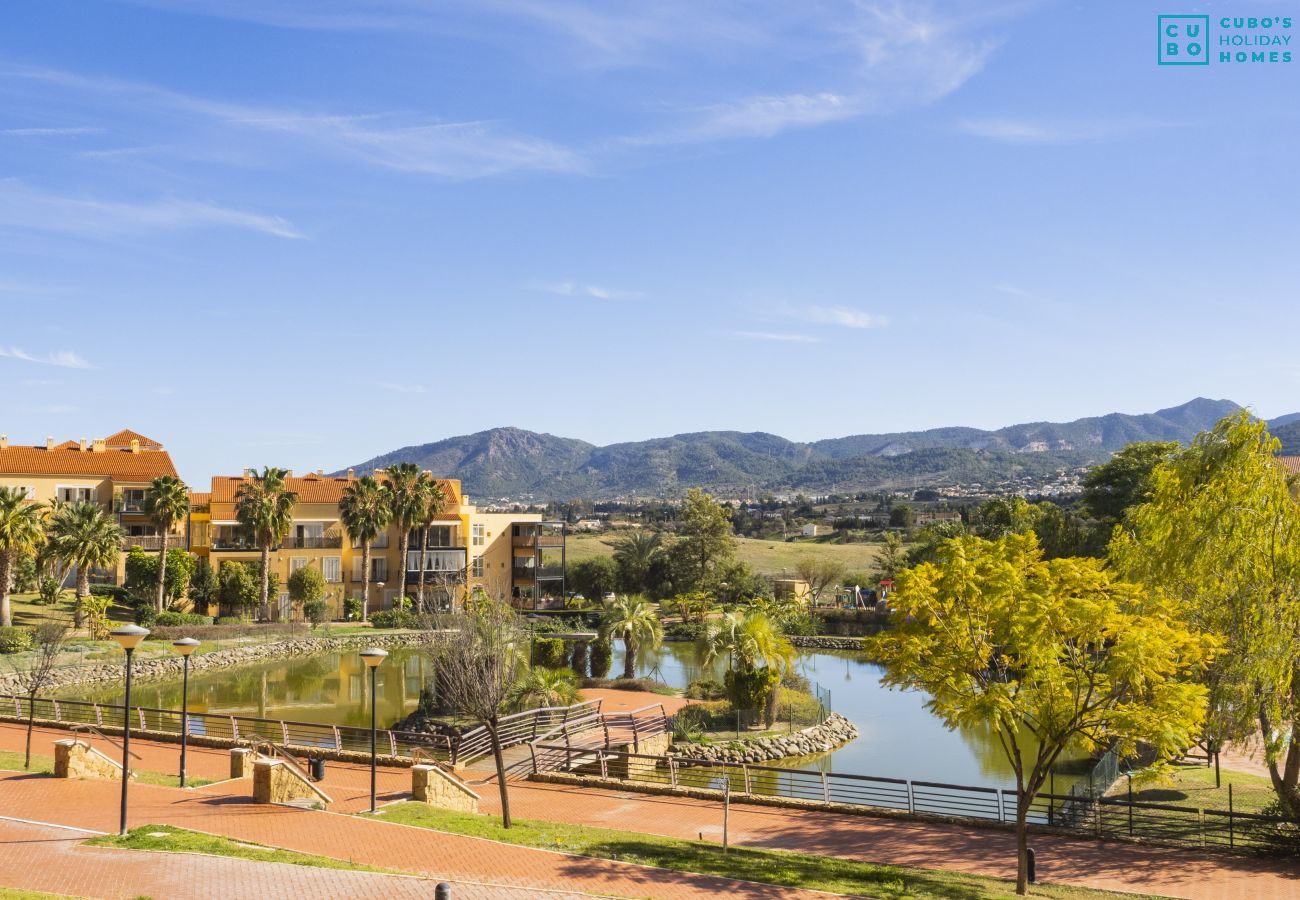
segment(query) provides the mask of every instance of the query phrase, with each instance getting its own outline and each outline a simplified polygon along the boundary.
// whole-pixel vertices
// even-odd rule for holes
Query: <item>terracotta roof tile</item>
[[[1277,458],[1289,474],[1300,475],[1300,456],[1282,456]]]
[[[347,486],[353,479],[343,476],[326,476],[313,474],[301,477],[290,477],[286,479],[286,488],[298,494],[298,503],[319,503],[336,504],[340,501]],[[240,484],[254,480],[240,476],[214,476],[209,496],[212,503],[232,503],[236,501]],[[459,484],[453,481],[439,478],[439,482],[450,503],[459,498]],[[442,518],[457,519],[453,514]]]
[[[13,475],[27,474],[40,475],[81,475],[109,477],[119,481],[146,482],[160,475],[178,475],[168,453],[160,450],[143,450],[133,454],[129,449],[115,448],[98,452],[88,449],[83,451],[75,444],[47,450],[44,446],[9,446],[0,450],[0,474]]]
[[[129,429],[123,429],[104,439],[108,448],[129,447],[132,440],[138,440],[142,449],[161,450],[162,446],[159,442],[133,431]]]

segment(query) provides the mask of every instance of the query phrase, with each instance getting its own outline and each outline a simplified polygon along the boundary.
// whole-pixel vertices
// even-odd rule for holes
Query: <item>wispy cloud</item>
[[[396,393],[407,394],[423,394],[427,392],[426,386],[416,384],[410,384],[390,382],[379,382],[376,386],[384,390]]]
[[[76,136],[102,134],[105,129],[94,127],[27,127],[23,128],[14,128],[0,129],[0,136],[19,138],[30,138]]]
[[[204,202],[167,198],[146,202],[125,202],[59,195],[33,189],[14,179],[0,181],[0,227],[6,226],[100,238],[107,238],[130,232],[185,229],[219,226],[249,230],[283,238],[303,238],[302,234],[283,218],[235,209]]]
[[[556,282],[536,282],[528,286],[532,289],[565,297],[584,297],[602,300],[634,300],[643,298],[645,294],[640,291],[611,288],[595,284],[567,280]]]
[[[815,305],[788,310],[788,315],[813,323],[831,325],[848,328],[861,329],[885,327],[888,323],[887,317],[847,307]]]
[[[76,353],[71,351],[52,351],[44,355],[32,354],[20,348],[11,346],[7,347],[0,346],[0,357],[31,363],[77,369],[89,369],[96,368]]]
[[[1010,144],[1057,144],[1090,143],[1123,138],[1145,131],[1174,127],[1174,123],[1145,119],[1042,119],[1007,117],[990,117],[960,120],[957,125],[958,130],[970,135],[994,142]]]
[[[810,344],[820,342],[816,336],[794,333],[754,331],[735,330],[723,332],[726,336],[737,339],[748,340],[780,342]]]

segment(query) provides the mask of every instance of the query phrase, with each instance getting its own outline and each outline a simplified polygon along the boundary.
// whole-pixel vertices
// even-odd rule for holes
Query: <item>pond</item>
[[[829,754],[787,762],[790,767],[968,785],[1006,788],[1013,786],[1012,774],[994,735],[968,731],[948,731],[925,707],[924,693],[890,690],[879,684],[881,669],[855,653],[838,651],[800,651],[796,667],[808,680],[830,691],[831,709],[854,722],[861,736]],[[192,675],[190,685],[191,711],[340,725],[369,726],[369,678],[356,652],[323,654]],[[395,648],[377,674],[380,727],[389,726],[417,707],[421,687],[432,673],[426,655],[415,649]],[[721,681],[724,659],[704,667],[694,643],[667,643],[657,650],[640,654],[637,673],[680,688],[703,676]],[[178,680],[136,682],[133,699],[141,706],[179,709],[182,683]],[[62,696],[108,703],[121,703],[121,686],[67,688]],[[622,672],[623,649],[616,644],[611,673]],[[1064,791],[1070,780],[1063,768],[1055,784]]]

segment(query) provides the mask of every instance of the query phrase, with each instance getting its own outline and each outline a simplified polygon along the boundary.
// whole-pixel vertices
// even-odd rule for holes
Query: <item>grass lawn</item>
[[[87,845],[139,850],[185,852],[238,858],[253,861],[280,863],[324,868],[397,874],[389,870],[338,859],[279,849],[186,830],[167,825],[144,825],[130,830],[127,836],[106,835],[86,840]]]
[[[134,769],[137,783],[169,787],[179,787],[179,778],[175,775]],[[23,771],[24,754],[19,751],[0,751],[0,770]],[[32,756],[30,772],[37,774],[54,775],[54,758],[34,752]],[[110,744],[98,742],[91,744],[111,758],[120,758],[120,750]],[[198,787],[213,783],[211,779],[204,779],[191,776],[187,778],[187,787]],[[34,735],[32,747],[36,747],[39,737]]]
[[[1132,798],[1137,801],[1205,809],[1228,810],[1228,785],[1232,785],[1234,811],[1246,813],[1261,813],[1277,799],[1269,779],[1255,775],[1225,770],[1221,772],[1221,787],[1216,788],[1214,768],[1201,765],[1181,765],[1174,768],[1173,781],[1142,784],[1141,779],[1135,779]],[[1127,797],[1127,779],[1120,778],[1111,789],[1110,796]]]
[[[831,558],[842,562],[853,572],[867,571],[871,569],[880,546],[874,543],[857,543],[849,544],[827,543],[810,540],[783,541],[761,540],[740,537],[736,539],[736,558],[750,565],[758,574],[775,575],[784,571],[791,572],[799,560],[809,557]],[[611,556],[614,550],[604,542],[614,539],[617,534],[569,534],[566,541],[566,560],[574,562],[599,556]]]
[[[57,898],[65,896],[33,891],[29,891],[0,887],[0,900],[49,900],[49,898]]]
[[[734,878],[757,882],[876,898],[997,898],[1014,896],[1014,883],[996,879],[952,873],[912,869],[780,851],[733,848],[725,855],[718,845],[645,834],[561,823],[515,819],[513,828],[505,830],[496,818],[441,810],[420,803],[410,802],[382,808],[378,815],[389,821],[525,846],[658,867],[677,871]],[[1121,895],[1087,889],[1045,885],[1031,886],[1030,896],[1061,898],[1116,898]]]

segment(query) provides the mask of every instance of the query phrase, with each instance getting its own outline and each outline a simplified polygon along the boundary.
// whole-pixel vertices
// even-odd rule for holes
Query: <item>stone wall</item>
[[[730,741],[720,744],[674,743],[667,752],[678,756],[716,762],[733,763],[757,763],[789,757],[805,756],[828,752],[858,737],[858,731],[851,721],[839,714],[833,712],[822,724],[781,736],[766,737],[750,740]]]
[[[427,803],[438,808],[461,812],[478,813],[479,796],[461,781],[435,766],[422,764],[412,766],[412,793],[415,801]]]
[[[190,657],[191,674],[286,658],[352,650],[371,646],[386,647],[417,645],[431,642],[433,635],[428,632],[406,633],[386,633],[379,631],[372,633],[352,635],[335,638],[297,638],[260,644],[250,644]],[[112,664],[77,666],[55,671],[46,686],[45,692],[79,684],[121,683],[124,677],[124,669],[121,660]],[[133,679],[179,678],[182,674],[183,660],[178,655],[170,654],[154,658],[137,659],[133,666]],[[0,693],[15,693],[20,691],[15,674],[0,676]]]
[[[112,780],[121,780],[121,764],[76,738],[55,741],[55,777],[66,778]],[[137,777],[133,772],[130,777],[133,781]]]
[[[324,810],[332,802],[331,798],[309,781],[305,779],[288,764],[282,760],[262,757],[253,763],[253,798],[256,803],[269,804],[285,804],[304,800],[310,805]]]
[[[792,636],[788,639],[795,647],[806,649],[863,651],[864,647],[864,639],[860,637],[828,636]]]

